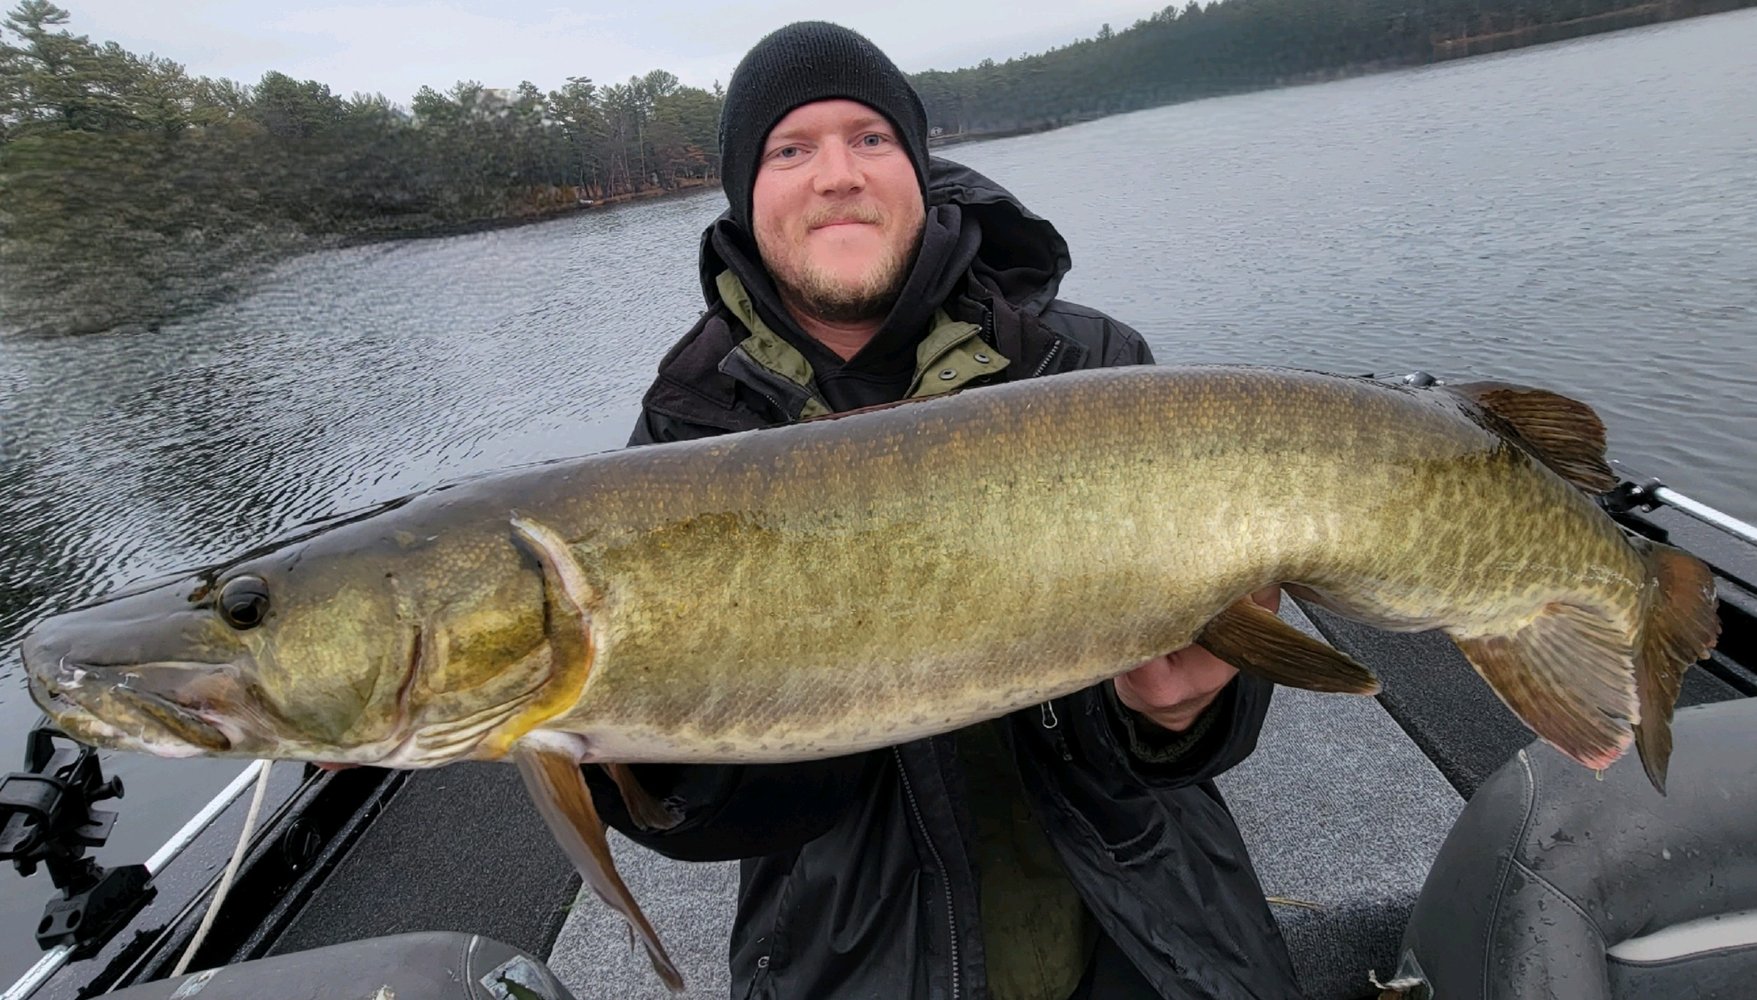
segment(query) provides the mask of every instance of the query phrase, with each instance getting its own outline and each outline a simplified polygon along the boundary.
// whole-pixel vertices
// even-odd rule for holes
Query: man
[[[734,997],[1067,999],[1297,996],[1288,957],[1235,826],[1211,780],[1253,750],[1271,690],[1196,647],[1152,660],[1115,681],[958,733],[840,759],[770,766],[638,766],[641,784],[681,808],[682,823],[661,834],[637,829],[600,768],[586,769],[603,816],[631,838],[671,857],[690,860],[744,859],[731,954]],[[904,75],[864,37],[830,24],[800,23],[770,34],[747,55],[730,80],[721,126],[722,171],[730,208],[704,234],[699,263],[709,309],[662,361],[630,444],[674,441],[759,428],[854,408],[1083,368],[1153,362],[1139,334],[1101,313],[1055,298],[1070,255],[1057,231],[976,171],[927,157],[925,112]],[[1257,598],[1276,607],[1275,589]]]

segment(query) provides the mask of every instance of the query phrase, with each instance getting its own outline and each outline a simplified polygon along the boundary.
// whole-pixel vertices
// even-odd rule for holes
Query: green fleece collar
[[[930,330],[916,348],[916,372],[907,395],[912,398],[938,395],[958,389],[973,380],[1002,370],[1011,362],[981,338],[979,325],[952,319],[943,309],[936,309]],[[817,397],[813,371],[806,357],[763,321],[743,284],[729,268],[718,275],[715,282],[723,303],[750,333],[738,346],[759,366],[811,393],[813,398],[802,418],[829,412]]]

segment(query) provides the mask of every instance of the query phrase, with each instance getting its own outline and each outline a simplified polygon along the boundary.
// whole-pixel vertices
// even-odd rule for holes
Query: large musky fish
[[[1588,767],[1605,768],[1633,743],[1662,791],[1679,678],[1718,636],[1712,575],[1690,555],[1623,533],[1587,494],[1611,487],[1602,425],[1587,406],[1542,390],[1494,383],[1422,388],[1280,369],[1139,367],[1065,374],[763,431],[602,454],[483,476],[321,525],[223,564],[49,618],[24,639],[33,696],[70,735],[97,744],[164,755],[224,755],[426,768],[464,759],[512,759],[589,884],[635,926],[668,984],[679,977],[615,870],[579,764],[606,764],[638,820],[659,827],[670,819],[623,765],[644,762],[782,761],[843,754],[956,729],[1105,680],[1159,654],[1196,641],[1240,668],[1291,686],[1365,695],[1379,688],[1369,671],[1244,599],[1274,583],[1346,615],[1395,631],[1443,629],[1509,707],[1541,737]]]

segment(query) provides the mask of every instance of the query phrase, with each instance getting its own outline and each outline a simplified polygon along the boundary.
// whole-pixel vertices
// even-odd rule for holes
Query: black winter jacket
[[[986,997],[977,876],[968,848],[973,834],[952,735],[846,757],[783,765],[644,765],[634,769],[647,790],[680,805],[685,819],[669,832],[649,833],[634,827],[613,785],[597,767],[585,769],[603,818],[630,838],[670,857],[687,860],[742,860],[741,889],[730,954],[733,998],[977,1000]],[[1108,682],[1009,716],[1004,725],[1033,811],[1106,937],[1164,998],[1278,998],[1298,996],[1290,961],[1235,823],[1212,779],[1250,754],[1268,707],[1272,685],[1241,675],[1181,738],[1154,728],[1120,704]],[[930,204],[955,203],[982,227],[982,248],[945,312],[980,329],[981,341],[1009,360],[1005,369],[971,384],[1154,361],[1141,335],[1101,313],[1055,298],[1071,258],[1056,230],[976,171],[936,158],[930,177]],[[728,361],[748,332],[722,300],[715,279],[726,267],[704,233],[701,276],[710,308],[663,360],[630,443],[675,441],[774,425],[799,417],[802,393],[787,399],[763,373]]]

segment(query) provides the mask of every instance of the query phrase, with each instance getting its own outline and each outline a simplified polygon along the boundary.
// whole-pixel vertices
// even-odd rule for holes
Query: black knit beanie
[[[923,103],[903,73],[867,38],[851,30],[828,22],[798,22],[772,32],[756,44],[735,69],[725,95],[719,131],[722,181],[734,219],[746,233],[753,233],[751,217],[754,180],[763,146],[771,129],[794,108],[820,100],[841,98],[857,101],[884,115],[894,126],[913,163],[925,200],[927,168],[927,124]]]

